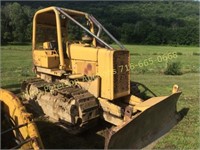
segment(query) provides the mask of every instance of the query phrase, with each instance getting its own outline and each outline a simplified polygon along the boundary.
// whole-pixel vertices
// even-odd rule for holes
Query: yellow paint
[[[122,112],[121,107],[111,103],[107,100],[102,98],[98,98],[100,105],[104,112],[110,113],[111,114],[120,118],[121,116],[122,118]]]
[[[69,58],[69,59],[74,60],[90,61],[95,61],[96,63],[98,59],[98,55],[97,55],[99,50],[98,48],[90,47],[85,47],[85,45],[83,44],[70,44],[70,45],[67,50],[67,54]]]
[[[142,99],[134,95],[131,95],[126,98],[124,98],[124,102],[128,103],[129,104],[134,106],[135,105],[142,103],[144,101]]]
[[[33,28],[32,45],[33,46],[32,49],[35,50],[36,48],[36,34],[38,18],[41,14],[47,14],[51,12],[53,15],[47,18],[42,18],[42,20],[45,19],[53,19],[51,18],[55,17],[56,23],[57,35],[58,47],[60,62],[59,69],[63,70],[67,68],[66,67],[63,52],[62,40],[62,36],[61,29],[62,23],[60,19],[60,12],[55,8],[57,7],[49,7],[37,11],[34,16],[33,21]],[[63,9],[66,13],[75,15],[80,16],[85,16],[85,18],[88,14],[83,12],[67,9],[63,8]],[[94,28],[91,28],[91,31],[94,32]]]
[[[40,67],[36,67],[37,72],[39,73],[39,77],[42,78],[42,76],[40,75],[44,74],[42,73],[52,76],[50,75],[57,76],[61,77],[62,76],[64,72],[62,70],[56,69],[51,69]]]
[[[33,61],[36,66],[38,66],[51,69],[52,68],[58,68],[59,66],[59,56],[55,50],[34,50],[33,53]]]
[[[168,97],[166,96],[162,96],[160,97],[154,97],[147,100],[135,106],[134,105],[134,109],[141,110],[139,111],[144,111],[149,108],[152,107],[162,101],[166,99]]]
[[[98,47],[95,39],[93,38],[92,46],[80,43],[76,44],[66,41],[66,50],[63,49],[62,36],[62,29],[66,28],[67,24],[66,20],[61,19],[59,11],[54,7],[49,7],[44,9],[37,11],[34,16],[33,23],[33,58],[34,64],[38,67],[42,67],[48,69],[58,69],[66,71],[70,71],[74,74],[82,74],[90,76],[95,75],[100,76],[101,84],[100,86],[101,90],[100,97],[102,97],[111,100],[121,97],[129,95],[130,93],[129,80],[130,82],[130,72],[127,72],[127,77],[123,78],[124,74],[118,73],[113,75],[113,71],[117,65],[126,65],[129,63],[129,54],[124,57],[120,54],[118,54],[119,50],[109,50],[105,48]],[[49,41],[46,41],[46,43],[43,43],[43,48],[36,50],[36,35],[37,25],[49,26],[55,28],[57,34],[58,50],[58,54],[53,50],[44,50],[49,48]],[[67,9],[62,9],[70,15],[84,17],[88,19],[88,14],[83,12],[76,11]],[[95,32],[94,25],[91,20],[89,20],[90,26],[90,30],[93,34]],[[128,84],[124,89],[120,89],[121,84]],[[48,75],[48,71],[52,75],[52,71],[44,70]],[[117,63],[113,55],[117,55]],[[64,53],[68,56],[64,60]],[[65,32],[65,40],[67,40],[66,34]],[[122,52],[127,53],[127,50]],[[124,62],[121,64],[119,63]]]
[[[125,72],[125,69],[123,72],[119,72],[115,74],[114,73],[115,66],[114,66],[116,59],[114,59],[114,55],[118,55],[119,51],[120,52],[125,53],[129,52],[124,50],[123,51],[117,50],[115,50],[99,49],[98,56],[98,73],[97,73],[101,78],[101,97],[111,100],[113,100],[120,97],[126,96],[130,94],[130,72]],[[114,88],[120,88],[118,87],[123,85],[121,84],[128,84],[128,86],[126,90],[124,91],[115,91]],[[118,61],[120,62],[116,62],[117,66],[116,64],[117,68],[120,65],[125,65],[120,63],[123,63],[125,59],[129,64],[129,58],[125,57],[123,57]],[[127,76],[128,77],[123,80],[115,82],[114,83],[114,78],[117,77],[124,76],[123,74],[124,72]],[[116,56],[118,57],[120,56]]]
[[[172,93],[172,94],[177,93],[179,90],[179,86],[175,84],[174,86],[173,84]]]
[[[24,139],[31,138],[35,138],[38,140],[34,140],[25,144],[20,148],[23,149],[32,149],[32,148],[36,150],[42,148],[44,148],[42,142],[37,128],[35,124],[30,118],[31,118],[31,114],[27,113],[25,108],[21,103],[20,101],[15,95],[8,91],[1,89],[0,90],[0,99],[3,103],[2,108],[0,109],[4,109],[5,113],[9,116],[15,120],[16,125],[21,125],[27,123],[28,123],[28,125],[20,128],[19,130],[22,135]],[[17,137],[18,135],[14,132],[15,136]]]
[[[77,82],[78,86],[79,85],[84,89],[88,91],[97,98],[99,97],[100,89],[100,79],[101,78],[97,77],[93,80],[89,81],[89,80],[85,82]]]
[[[93,38],[91,46],[89,43],[83,43],[83,41],[68,41],[68,35],[67,31],[68,23],[68,19],[61,19],[62,17],[56,7],[49,7],[44,9],[37,11],[34,16],[33,23],[33,42],[32,40],[33,48],[33,61],[37,71],[38,71],[38,74],[46,74],[52,76],[58,76],[63,77],[63,74],[71,75],[71,79],[74,84],[76,83],[80,85],[94,95],[99,101],[100,106],[103,111],[102,116],[105,120],[115,125],[121,125],[125,122],[128,122],[127,119],[123,120],[124,117],[123,110],[127,108],[127,106],[132,106],[134,115],[129,118],[137,116],[138,115],[134,113],[143,112],[149,108],[153,107],[161,102],[168,97],[155,97],[145,101],[133,95],[130,95],[130,68],[134,68],[134,65],[130,64],[130,56],[129,51],[125,50],[112,50],[99,46],[95,38]],[[57,37],[58,51],[53,50],[49,50],[49,45],[51,41],[43,41],[43,48],[36,48],[36,34],[37,26],[49,27],[51,29],[55,29]],[[88,18],[88,14],[83,12],[61,8],[72,17],[83,17],[87,19],[90,25],[90,31],[96,35],[92,21]],[[91,81],[80,82],[76,81],[84,76],[84,75],[91,76],[98,76],[98,79]],[[68,76],[64,76],[64,78],[60,78],[62,83],[68,82]],[[178,90],[178,86],[174,86],[172,93],[176,93]],[[118,103],[120,99],[122,103]],[[65,54],[67,56],[64,58]],[[66,49],[63,48],[66,46]],[[151,63],[151,60],[148,62]],[[44,36],[48,36],[48,34]]]

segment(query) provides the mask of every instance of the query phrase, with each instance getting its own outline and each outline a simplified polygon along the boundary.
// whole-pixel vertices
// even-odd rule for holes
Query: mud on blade
[[[182,92],[178,92],[171,95],[167,97],[157,97],[151,98],[148,100],[138,105],[137,106],[136,108],[142,111],[137,116],[133,118],[129,121],[120,126],[117,126],[109,130],[108,130],[106,139],[105,144],[105,149],[125,149],[129,148],[134,149],[138,149],[143,148],[170,130],[178,121],[179,116],[178,115],[176,108],[177,101],[181,93]]]

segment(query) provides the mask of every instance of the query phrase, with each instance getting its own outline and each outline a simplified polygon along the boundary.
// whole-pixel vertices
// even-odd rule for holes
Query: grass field
[[[169,95],[171,91],[173,84],[178,84],[183,92],[178,102],[177,110],[181,110],[184,109],[183,113],[186,115],[168,134],[158,141],[158,143],[152,148],[159,149],[199,149],[200,145],[199,132],[199,114],[199,93],[200,89],[199,85],[200,71],[199,72],[200,67],[199,60],[200,53],[198,47],[181,47],[159,46],[147,46],[129,45],[124,46],[130,50],[131,56],[131,63],[136,64],[131,71],[131,79],[135,81],[143,83],[158,95]],[[13,45],[11,46],[1,46],[1,87],[7,89],[14,91],[19,91],[20,87],[20,83],[24,80],[34,75],[31,71],[32,67],[31,50],[31,46],[17,46]],[[164,75],[164,71],[169,61],[177,62],[177,61],[181,62],[183,75],[178,76]],[[176,51],[176,57],[168,57],[173,55]],[[57,136],[58,140],[63,140],[59,138],[57,134]],[[152,60],[151,62],[148,60]]]

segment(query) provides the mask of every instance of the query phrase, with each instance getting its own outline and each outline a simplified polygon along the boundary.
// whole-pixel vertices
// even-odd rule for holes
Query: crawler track
[[[42,79],[38,78],[32,78],[22,83],[22,87],[21,89],[23,93],[24,98],[30,103],[34,110],[38,111],[37,112],[46,114],[46,115],[62,124],[62,126],[67,127],[69,127],[75,131],[80,132],[85,129],[87,129],[94,125],[99,116],[99,105],[97,99],[91,94],[88,91],[76,86],[70,87],[63,84],[59,82],[55,82],[49,83]],[[56,88],[46,88],[48,87],[58,87]]]

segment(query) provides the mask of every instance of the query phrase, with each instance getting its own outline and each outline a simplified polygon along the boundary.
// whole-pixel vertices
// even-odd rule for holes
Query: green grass
[[[18,89],[22,81],[26,79],[28,77],[33,76],[32,69],[32,58],[31,47],[30,45],[26,46],[17,46],[14,45],[10,46],[1,46],[1,86],[8,89],[13,90]]]
[[[178,125],[174,127],[171,131],[156,144],[154,148],[157,149],[198,149],[200,145],[199,134],[200,129],[199,126],[199,90],[200,92],[199,81],[200,77],[199,70],[200,65],[199,56],[192,55],[195,53],[199,53],[199,47],[181,47],[159,46],[139,46],[127,45],[126,48],[132,53],[137,53],[141,55],[131,55],[131,62],[137,63],[139,62],[143,63],[145,59],[151,58],[155,61],[152,65],[148,65],[145,67],[138,67],[132,70],[131,79],[135,81],[143,83],[158,95],[169,95],[171,91],[173,84],[178,84],[182,92],[183,92],[178,102],[177,108],[179,112],[182,108],[189,108],[187,115],[180,121]],[[158,62],[157,57],[172,52],[181,53],[183,55],[177,55],[177,58],[171,59],[171,61],[177,61],[181,62],[182,66],[183,75],[178,76],[162,75],[166,67],[167,61]],[[143,72],[140,70],[144,70]]]
[[[139,46],[127,45],[126,48],[132,53],[139,54],[141,55],[131,55],[131,61],[135,63],[133,64],[144,63],[145,59],[149,59],[150,57],[153,61],[153,64],[150,64],[145,67],[136,67],[136,69],[132,72],[135,73],[146,73],[144,72],[151,73],[163,73],[165,68],[166,68],[168,62],[171,61],[179,61],[182,65],[183,66],[182,69],[183,73],[193,72],[194,73],[198,73],[199,71],[199,56],[197,55],[193,55],[193,53],[199,53],[199,48],[197,47],[181,47],[161,46]],[[161,59],[164,58],[169,55],[176,52],[177,56],[176,58],[168,59]],[[181,52],[181,56],[180,54]]]
[[[130,45],[126,45],[126,49],[130,50],[131,56],[131,63],[136,64],[140,63],[144,64],[144,60],[151,58],[153,61],[152,65],[148,62],[147,66],[139,67],[138,66],[131,70],[131,79],[135,81],[143,83],[158,95],[170,95],[173,84],[178,84],[182,92],[183,92],[178,102],[177,110],[180,110],[184,108],[188,108],[189,110],[187,114],[168,134],[158,141],[154,148],[159,149],[198,149],[200,145],[199,134],[199,90],[200,92],[199,81],[200,76],[199,67],[199,55],[192,55],[199,53],[199,47],[182,47],[160,46],[146,46]],[[17,46],[13,45],[11,46],[1,46],[1,87],[14,91],[19,89],[22,81],[34,75],[31,71],[32,65],[31,46]],[[167,61],[158,61],[158,57],[171,52],[175,52],[178,53],[177,57],[170,60],[171,61],[181,61],[182,67],[183,75],[177,76],[164,75],[163,73],[166,67]]]
[[[187,114],[178,124],[178,125],[173,128],[165,137],[160,140],[159,141],[154,148],[159,149],[198,149],[200,145],[199,138],[199,104],[199,79],[200,75],[196,73],[189,73],[179,76],[169,76],[157,74],[151,75],[146,74],[132,75],[132,79],[139,82],[143,83],[158,95],[168,95],[171,93],[172,85],[174,84],[178,84],[180,88],[181,91],[183,92],[179,99],[177,108],[179,112],[182,108],[189,108],[189,110]]]

